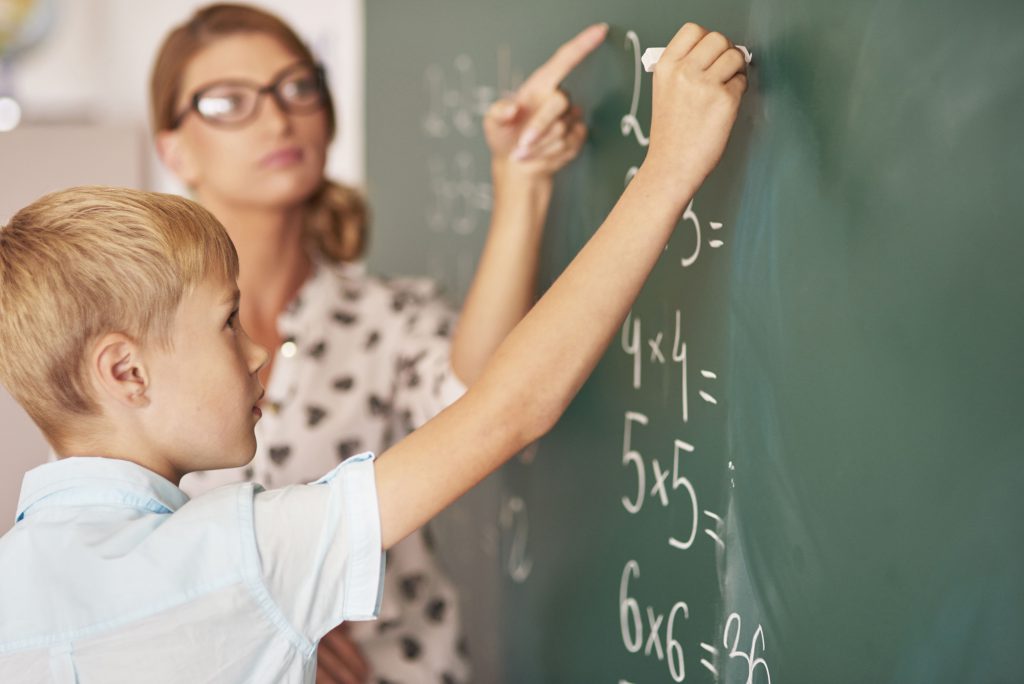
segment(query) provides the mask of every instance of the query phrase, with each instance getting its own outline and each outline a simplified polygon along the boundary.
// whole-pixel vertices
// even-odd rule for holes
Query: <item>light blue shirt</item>
[[[372,454],[363,454],[346,461],[315,483],[268,491],[250,483],[227,486],[190,500],[180,489],[150,470],[126,461],[95,457],[68,458],[33,469],[24,478],[15,527],[0,539],[0,682],[104,682],[314,682],[317,643],[324,634],[343,621],[376,618],[384,566]]]

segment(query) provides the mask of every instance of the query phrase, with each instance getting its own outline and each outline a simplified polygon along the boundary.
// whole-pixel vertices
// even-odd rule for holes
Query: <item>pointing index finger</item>
[[[600,23],[589,26],[563,45],[542,65],[535,70],[523,84],[519,90],[520,94],[529,94],[554,90],[580,63],[604,41],[608,31],[608,24]]]

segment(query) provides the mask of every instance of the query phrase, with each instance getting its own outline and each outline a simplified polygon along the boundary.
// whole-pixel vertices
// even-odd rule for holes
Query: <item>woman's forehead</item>
[[[206,46],[190,60],[183,75],[182,90],[185,97],[196,89],[215,81],[239,79],[262,84],[271,80],[283,69],[296,61],[298,56],[284,47],[278,39],[263,33],[239,33],[223,37]]]

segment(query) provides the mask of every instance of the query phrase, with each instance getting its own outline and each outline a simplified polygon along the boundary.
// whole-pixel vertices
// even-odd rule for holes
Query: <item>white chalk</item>
[[[647,48],[641,57],[641,62],[646,72],[652,72],[656,64],[664,52],[665,48]]]
[[[652,72],[655,66],[666,48],[647,48],[640,59],[646,72]],[[752,60],[752,55],[747,48],[741,45],[735,46],[743,53],[746,63],[750,64]]]

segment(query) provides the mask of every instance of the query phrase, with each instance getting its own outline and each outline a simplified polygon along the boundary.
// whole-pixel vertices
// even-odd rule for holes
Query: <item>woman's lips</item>
[[[288,147],[275,150],[263,156],[260,160],[260,166],[269,169],[274,169],[287,167],[298,163],[302,161],[304,155],[302,149],[298,147]]]

